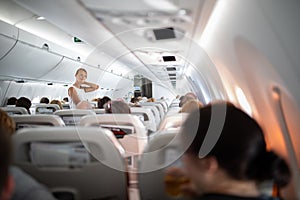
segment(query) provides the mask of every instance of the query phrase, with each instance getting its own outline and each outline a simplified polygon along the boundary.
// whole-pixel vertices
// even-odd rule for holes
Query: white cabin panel
[[[24,79],[35,79],[40,80],[38,79],[46,74],[59,63],[62,57],[54,54],[49,53],[48,51],[40,48],[30,46],[30,45],[18,42],[15,47],[11,50],[9,54],[4,57],[0,62],[1,70],[1,75],[4,77]]]
[[[4,22],[0,21],[0,56],[0,60],[12,49],[16,42],[17,36],[18,38],[18,29],[15,27],[8,24]]]

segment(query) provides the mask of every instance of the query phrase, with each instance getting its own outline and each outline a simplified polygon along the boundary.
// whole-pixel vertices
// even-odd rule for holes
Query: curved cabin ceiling
[[[121,1],[123,0],[110,1],[106,0],[100,1],[91,0],[63,1],[58,0],[50,1],[27,0],[1,2],[1,3],[11,10],[17,9],[19,14],[14,17],[3,11],[1,19],[6,18],[6,22],[8,22],[43,38],[50,39],[57,44],[65,43],[65,48],[69,49],[71,52],[75,52],[72,58],[76,59],[79,54],[82,62],[98,67],[107,72],[117,73],[122,76],[131,78],[135,75],[142,75],[159,84],[174,90],[176,85],[184,83],[186,79],[184,72],[189,68],[198,63],[193,63],[189,60],[191,55],[199,52],[199,57],[208,57],[204,55],[201,47],[195,42],[194,38],[199,39],[203,31],[216,2],[215,0],[205,0],[201,1],[187,0],[172,1],[167,0],[161,1],[139,0]],[[175,36],[174,38],[166,39],[156,39],[156,33],[160,29],[164,29]],[[75,36],[80,38],[84,43],[76,46],[70,39]],[[41,15],[45,20],[37,20]],[[169,71],[169,69],[175,69],[175,71]]]

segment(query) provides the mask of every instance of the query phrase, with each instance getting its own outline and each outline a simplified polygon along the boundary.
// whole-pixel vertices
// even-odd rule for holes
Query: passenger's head
[[[147,99],[147,102],[155,102],[155,99],[154,98],[151,98]]]
[[[64,97],[63,100],[65,102],[69,102],[69,101],[68,97]]]
[[[61,108],[59,109],[63,109],[62,106],[62,105],[61,101],[57,100],[53,100],[49,103],[52,104],[56,104]]]
[[[4,111],[0,109],[0,199],[10,199],[8,198],[12,191],[11,184],[11,182],[9,178],[9,165],[11,164],[12,156],[12,146],[11,135],[15,133],[15,123],[9,115]]]
[[[76,71],[75,75],[76,79],[76,81],[80,83],[84,83],[87,78],[87,72],[84,68],[80,68]]]
[[[30,113],[31,101],[31,100],[25,97],[21,97],[17,100],[16,105],[16,107],[23,107],[27,109],[28,113]]]
[[[212,183],[216,184],[219,180],[216,174],[222,172],[231,180],[244,181],[259,183],[266,180],[272,180],[279,186],[284,186],[289,182],[291,174],[285,161],[273,152],[267,150],[263,132],[258,123],[244,112],[236,107],[232,104],[224,102],[219,102],[214,104],[210,104],[192,112],[184,123],[181,131],[181,135],[183,147],[187,147],[183,160],[189,177],[195,184],[205,192],[209,192],[209,187],[213,187]]]
[[[10,97],[11,98],[8,98],[6,106],[7,105],[16,105],[17,98],[15,97]]]
[[[191,113],[191,112],[200,108],[203,107],[203,104],[199,101],[195,99],[191,99],[193,100],[190,100],[183,105],[180,111],[180,113]]]
[[[110,100],[112,99],[107,96],[102,97],[104,98],[99,98],[98,101],[98,107],[99,109],[103,109],[105,104],[110,101],[112,101]]]
[[[40,104],[41,103],[49,104],[50,100],[46,97],[42,97],[40,100]]]
[[[107,114],[108,113],[127,113],[127,114],[131,113],[131,111],[129,105],[123,101],[109,101],[111,102],[106,103],[104,107]]]
[[[137,97],[132,97],[130,101],[132,103],[138,103],[139,101]]]
[[[179,106],[181,107],[187,102],[193,99],[197,99],[197,97],[194,93],[190,92],[186,93],[182,98],[181,96]]]
[[[5,129],[7,133],[11,135],[15,133],[16,127],[16,125],[13,119],[4,111],[0,109],[0,126],[4,128]]]
[[[76,105],[77,110],[78,109],[82,109],[91,110],[92,109],[92,105],[87,101],[82,101],[80,102]]]
[[[10,199],[9,197],[12,190],[9,178],[9,167],[11,163],[12,157],[12,143],[10,134],[11,134],[6,128],[1,125],[0,128],[0,199]]]

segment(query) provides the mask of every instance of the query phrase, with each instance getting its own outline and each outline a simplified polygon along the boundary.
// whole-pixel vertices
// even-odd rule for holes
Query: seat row
[[[94,127],[42,127],[38,128],[33,128],[21,129],[13,136],[15,159],[14,163],[42,183],[49,187],[56,197],[71,196],[75,199],[128,199],[128,189],[129,183],[127,166],[125,162],[126,152],[123,147],[111,131],[102,128]],[[178,145],[176,137],[177,131],[173,130],[169,131],[156,132],[150,139],[139,158],[137,167],[138,185],[141,199],[172,199],[164,193],[164,179],[163,170],[180,157],[180,154],[174,157],[170,150],[174,151]]]

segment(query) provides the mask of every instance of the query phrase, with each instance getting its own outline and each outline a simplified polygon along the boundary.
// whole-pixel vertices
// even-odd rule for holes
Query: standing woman
[[[83,68],[79,68],[76,72],[75,74],[76,80],[74,84],[68,90],[68,94],[70,98],[70,104],[71,108],[75,109],[76,108],[82,108],[81,104],[85,104],[86,106],[87,100],[85,92],[91,92],[97,90],[99,87],[99,85],[92,83],[86,81],[87,77],[87,71]]]

